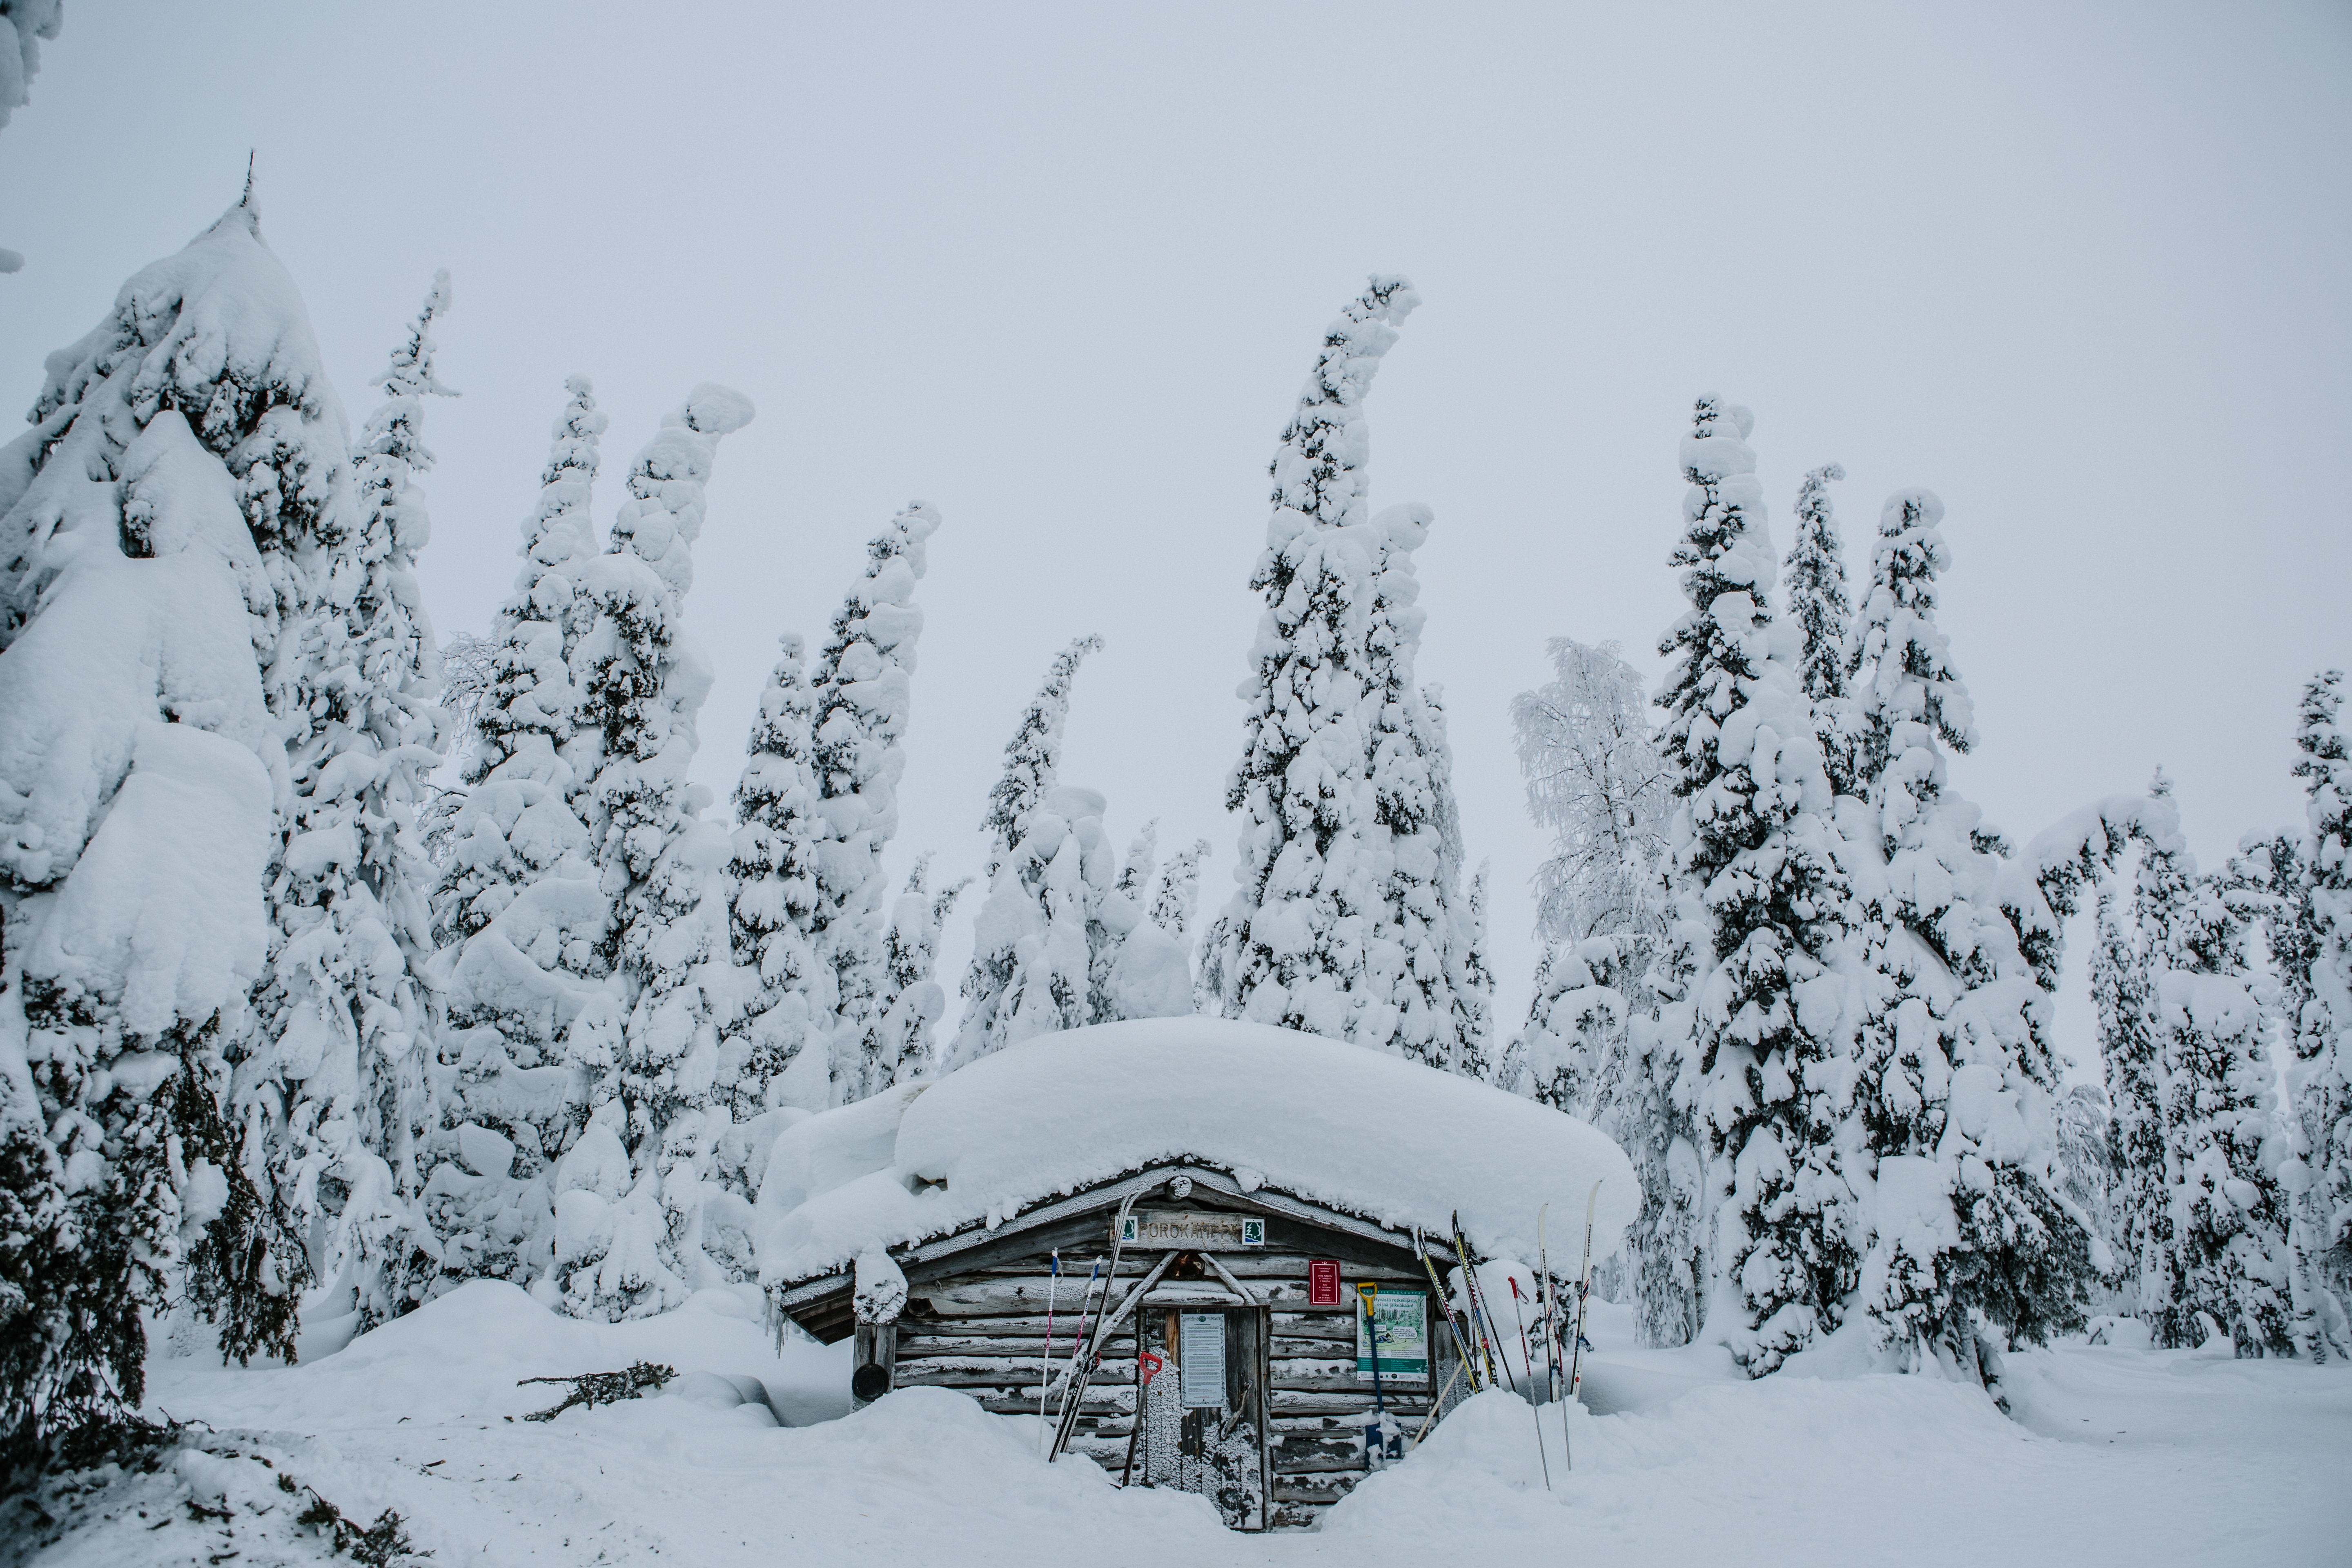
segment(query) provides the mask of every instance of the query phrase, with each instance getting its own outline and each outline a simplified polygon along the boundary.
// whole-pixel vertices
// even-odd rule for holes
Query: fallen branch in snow
[[[571,1384],[572,1392],[556,1406],[524,1416],[527,1421],[545,1422],[576,1405],[590,1407],[636,1398],[646,1389],[658,1389],[677,1375],[673,1367],[642,1361],[623,1371],[599,1373],[572,1376],[536,1377],[519,1380],[518,1386],[534,1384]]]

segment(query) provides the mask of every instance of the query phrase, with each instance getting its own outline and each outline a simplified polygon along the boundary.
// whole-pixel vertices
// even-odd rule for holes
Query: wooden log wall
[[[1307,1254],[1236,1248],[1215,1257],[1253,1295],[1271,1308],[1272,1466],[1276,1524],[1308,1524],[1366,1473],[1362,1430],[1376,1402],[1372,1389],[1356,1380],[1357,1283],[1374,1280],[1383,1289],[1428,1292],[1427,1274],[1402,1265],[1343,1260],[1341,1305],[1308,1307]],[[972,1394],[992,1413],[1036,1418],[1046,1352],[1048,1259],[1039,1255],[911,1281],[908,1303],[898,1325],[895,1386],[950,1386]],[[1211,1270],[1199,1279],[1164,1279],[1105,1348],[1103,1362],[1088,1386],[1070,1447],[1118,1473],[1133,1428],[1138,1327],[1156,1349],[1162,1307],[1230,1303]],[[1381,1405],[1404,1424],[1408,1439],[1419,1428],[1452,1367],[1452,1346],[1435,1310],[1430,1319],[1433,1379],[1431,1387],[1383,1388]],[[1066,1245],[1053,1317],[1054,1373],[1057,1377],[1072,1353],[1091,1256],[1074,1258]],[[1111,1301],[1117,1303],[1165,1254],[1128,1249]]]

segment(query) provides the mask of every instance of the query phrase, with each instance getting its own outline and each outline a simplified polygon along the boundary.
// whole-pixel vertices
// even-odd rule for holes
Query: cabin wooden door
[[[1162,1364],[1139,1397],[1134,1483],[1196,1491],[1211,1499],[1230,1529],[1263,1530],[1268,1520],[1269,1320],[1266,1308],[1191,1305],[1146,1308],[1139,1314],[1138,1350],[1160,1356]]]

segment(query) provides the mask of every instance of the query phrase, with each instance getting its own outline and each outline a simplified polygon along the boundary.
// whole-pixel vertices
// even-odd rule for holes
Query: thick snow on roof
[[[1444,1234],[1457,1208],[1471,1246],[1486,1255],[1535,1258],[1538,1208],[1548,1204],[1554,1257],[1580,1248],[1584,1204],[1598,1181],[1594,1255],[1606,1256],[1638,1214],[1639,1195],[1630,1162],[1614,1143],[1585,1122],[1503,1091],[1360,1047],[1259,1025],[1192,1017],[1111,1024],[1047,1036],[994,1053],[926,1088],[912,1086],[799,1122],[780,1135],[760,1197],[759,1252],[763,1283],[792,1283],[835,1272],[871,1247],[893,1247],[1013,1217],[1034,1204],[1167,1161],[1183,1159],[1230,1172],[1247,1188],[1262,1184],[1392,1226]],[[879,1133],[893,1111],[898,1121],[886,1155]]]

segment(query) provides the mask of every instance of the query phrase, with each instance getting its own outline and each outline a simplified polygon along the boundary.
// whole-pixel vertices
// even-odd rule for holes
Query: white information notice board
[[[1223,1406],[1226,1390],[1225,1349],[1225,1314],[1219,1312],[1181,1314],[1180,1342],[1181,1399],[1185,1408],[1216,1408]]]
[[[1378,1382],[1403,1386],[1427,1386],[1430,1381],[1430,1359],[1425,1294],[1417,1291],[1379,1290],[1369,1315],[1360,1301],[1357,1316],[1357,1382],[1367,1386]],[[1377,1334],[1377,1364],[1374,1345],[1375,1331]]]

